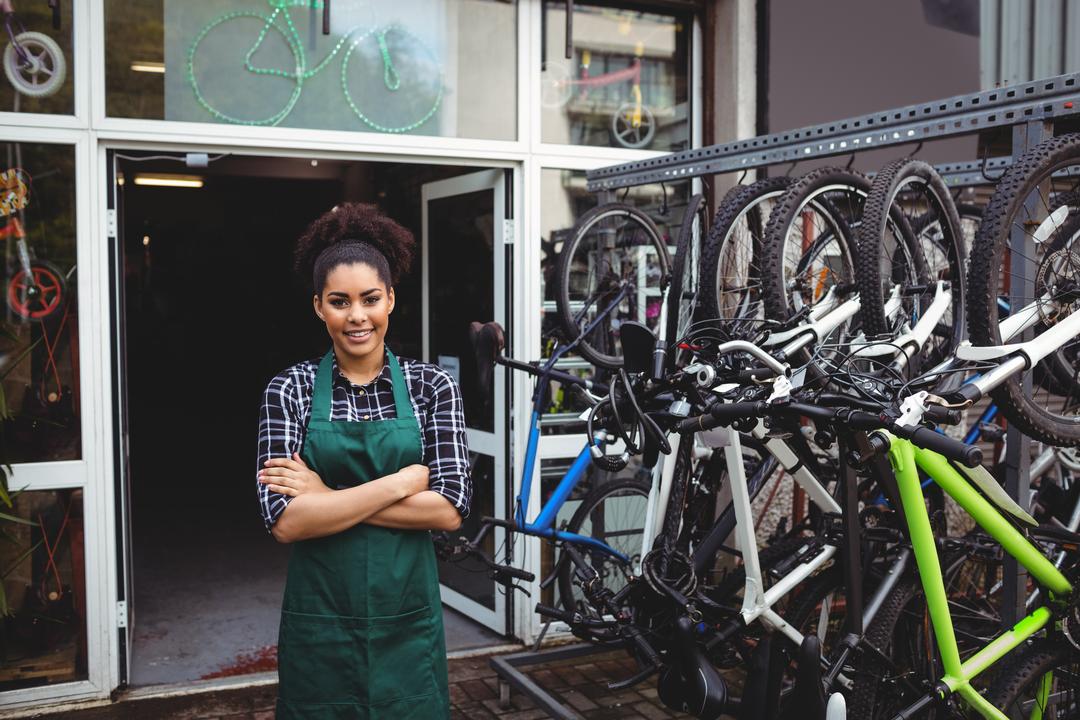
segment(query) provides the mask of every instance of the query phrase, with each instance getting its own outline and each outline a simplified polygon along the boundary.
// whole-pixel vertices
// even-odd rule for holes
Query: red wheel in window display
[[[67,296],[67,289],[64,274],[56,267],[50,263],[42,261],[34,261],[21,267],[9,281],[7,291],[7,300],[9,308],[17,315],[27,320],[40,322],[52,316],[62,309]]]

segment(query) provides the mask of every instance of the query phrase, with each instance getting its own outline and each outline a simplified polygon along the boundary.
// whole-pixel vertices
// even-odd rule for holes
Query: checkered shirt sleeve
[[[464,517],[468,515],[472,491],[463,404],[459,388],[451,375],[439,366],[411,360],[400,359],[413,410],[420,426],[423,449],[423,463],[429,467],[429,488],[447,498]],[[271,380],[264,393],[260,411],[257,472],[269,458],[289,457],[303,447],[318,360],[296,364]],[[339,373],[335,362],[331,421],[359,421],[392,419],[396,416],[388,366],[370,383],[361,386],[352,383]],[[265,526],[269,531],[292,498],[272,491],[256,480],[259,507]]]

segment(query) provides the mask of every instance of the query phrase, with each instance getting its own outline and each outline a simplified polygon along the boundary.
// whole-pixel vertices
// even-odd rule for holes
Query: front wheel
[[[596,486],[587,494],[568,525],[567,531],[600,541],[629,558],[629,562],[624,562],[600,550],[581,545],[575,546],[606,588],[618,592],[639,569],[650,487],[646,482],[627,478],[613,480]],[[587,602],[581,588],[572,581],[576,569],[568,558],[561,562],[558,578],[560,602],[566,610],[594,614]]]
[[[572,342],[581,337],[577,349],[584,358],[598,366],[613,369],[622,367],[620,327],[624,321],[641,321],[656,331],[659,325],[663,293],[669,282],[669,260],[667,247],[655,224],[644,212],[625,204],[613,203],[592,209],[581,217],[560,251],[556,282],[556,297],[558,313],[566,341]]]
[[[29,97],[45,97],[55,94],[63,84],[66,76],[66,62],[62,50],[55,40],[43,33],[32,31],[26,31],[15,36],[14,41],[5,48],[3,56],[4,72],[8,80],[18,92]]]

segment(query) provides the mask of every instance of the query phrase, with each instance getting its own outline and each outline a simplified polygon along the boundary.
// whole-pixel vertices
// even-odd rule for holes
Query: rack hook
[[[670,209],[668,203],[667,189],[665,183],[661,182],[660,184],[663,195],[662,196],[662,200],[661,207],[659,211],[661,216],[668,216]]]
[[[787,177],[791,177],[791,174],[798,162],[798,160],[794,160],[788,168],[784,175]]]
[[[915,147],[907,156],[908,159],[912,158],[920,152],[923,146],[924,142],[923,140],[920,140]]]
[[[743,170],[742,174],[741,174],[736,183],[737,186],[742,185],[749,172],[749,168]]]
[[[988,183],[996,183],[1005,173],[1004,171],[996,177],[992,177],[987,174],[988,148],[984,146],[980,164],[980,174]]]
[[[850,171],[855,161],[856,153],[852,152],[846,165],[844,169]]]

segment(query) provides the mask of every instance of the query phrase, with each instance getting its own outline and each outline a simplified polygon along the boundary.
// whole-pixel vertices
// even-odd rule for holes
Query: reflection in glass
[[[554,285],[559,254],[566,239],[571,236],[576,220],[597,204],[597,196],[587,191],[585,172],[545,168],[541,173],[541,269],[544,316],[541,352],[544,357],[550,356],[556,342],[564,341],[557,318]],[[625,196],[620,191],[619,200],[644,210],[654,221],[667,242],[669,253],[674,255],[676,238],[689,195],[689,183],[684,181],[665,186],[647,185],[631,188]],[[574,431],[582,429],[584,424],[573,421],[587,406],[579,396],[560,387],[558,383],[552,383],[551,404],[547,409],[551,416],[544,419],[544,432],[556,431],[553,421],[563,421]],[[568,355],[563,368],[589,376],[597,371],[588,363]]]
[[[106,0],[107,56],[107,113],[116,116],[237,124],[336,129],[385,133],[514,139],[516,125],[516,5],[478,0],[399,0],[365,3],[333,3],[331,13],[321,0]],[[141,35],[133,47],[110,41],[130,33]],[[135,87],[150,95],[140,98]]]
[[[0,143],[0,239],[4,244],[3,288],[4,310],[0,325],[0,462],[15,463],[78,459],[81,455],[79,417],[78,310],[76,301],[75,166],[74,151],[70,146]]]
[[[620,147],[634,149],[683,150],[689,145],[688,83],[690,15],[679,16],[574,3],[572,58],[565,58],[565,3],[549,0],[545,2],[541,76],[542,135],[546,143]]]
[[[0,40],[4,44],[0,56],[4,78],[0,83],[0,111],[63,114],[74,114],[74,55],[72,51],[72,2],[62,2],[54,9],[42,1],[15,0],[12,5],[13,12],[4,16],[5,31]]]
[[[81,489],[23,492],[13,498],[13,508],[2,508],[23,522],[0,519],[0,564],[7,615],[0,617],[0,691],[80,680],[87,678],[85,606],[86,600],[82,498]]]
[[[494,389],[481,393],[475,353],[468,334],[469,324],[473,321],[485,322],[494,319],[494,272],[493,268],[494,194],[492,190],[483,190],[454,196],[430,200],[428,204],[428,264],[433,282],[429,283],[430,359],[455,375],[462,392],[467,427],[494,433]]]

